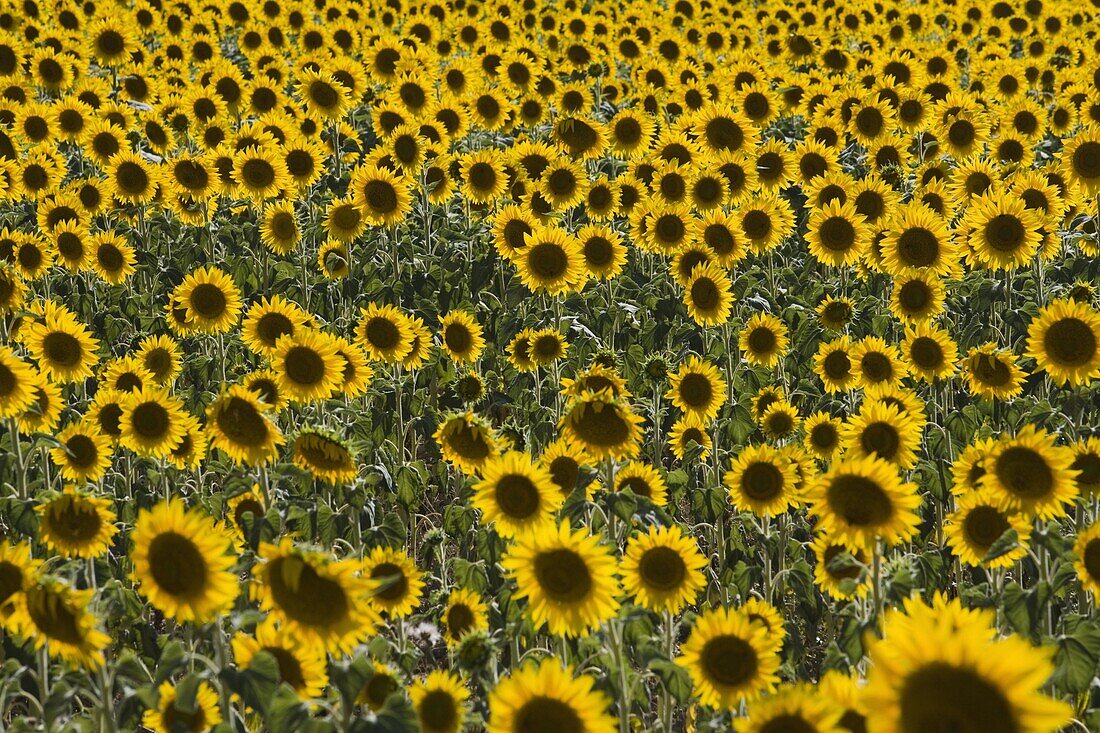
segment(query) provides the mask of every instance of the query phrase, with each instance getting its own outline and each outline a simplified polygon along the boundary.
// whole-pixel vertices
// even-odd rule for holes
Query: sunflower
[[[621,273],[627,262],[627,249],[620,234],[605,225],[587,225],[578,230],[576,237],[580,245],[585,267],[590,277],[599,280],[608,280],[615,277]]]
[[[732,284],[728,273],[715,262],[697,266],[692,271],[688,285],[685,289],[684,302],[689,314],[699,326],[721,325],[728,321],[732,307],[733,296],[731,292]]]
[[[978,488],[959,497],[955,510],[944,519],[944,532],[947,544],[961,561],[972,566],[985,566],[991,568],[1008,568],[1027,555],[1032,524],[1026,515],[1002,509],[999,497],[988,488]],[[994,544],[999,542],[1011,530],[1016,541],[995,557],[987,559]]]
[[[192,328],[207,333],[225,333],[232,329],[240,316],[241,306],[241,292],[230,276],[217,267],[200,267],[188,275],[174,292],[173,299],[185,309],[186,317]]]
[[[909,371],[915,378],[928,382],[950,377],[957,370],[958,356],[958,347],[948,332],[927,323],[921,323],[907,329],[901,350]]]
[[[486,343],[483,334],[483,329],[469,312],[459,310],[450,312],[440,318],[440,336],[443,349],[452,360],[459,364],[476,362],[484,348]]]
[[[183,422],[186,414],[182,402],[164,389],[150,386],[128,394],[121,403],[122,411],[120,418],[120,443],[140,456],[164,456],[183,439]]]
[[[270,298],[265,296],[258,302],[251,305],[245,315],[242,325],[241,338],[245,345],[256,354],[269,357],[274,353],[278,340],[285,335],[293,335],[306,326],[311,317],[301,307],[279,295],[275,295]]]
[[[255,589],[262,610],[268,612],[284,632],[311,646],[316,645],[333,654],[345,652],[373,634],[379,620],[370,598],[371,582],[358,574],[363,562],[353,559],[335,560],[329,555],[295,547],[290,539],[284,537],[277,546],[263,542],[258,550],[262,561],[254,570],[258,583]]]
[[[390,363],[397,362],[409,356],[413,346],[411,325],[407,316],[393,306],[372,303],[360,311],[360,320],[356,330],[358,340],[372,360]]]
[[[362,166],[353,173],[349,188],[353,193],[353,200],[367,224],[375,226],[391,226],[401,221],[410,210],[412,201],[408,182],[383,168],[372,166]]]
[[[841,712],[828,698],[821,695],[814,686],[807,683],[782,685],[774,694],[750,702],[747,707],[747,717],[737,719],[733,729],[737,733],[771,733],[775,731],[798,731],[802,733],[841,733],[846,729],[840,724]]]
[[[1014,270],[1027,265],[1035,256],[1041,243],[1040,232],[1041,220],[1037,213],[1027,208],[1022,200],[998,193],[990,193],[976,198],[968,205],[965,222],[970,231],[968,242],[977,261],[986,268],[993,270]]]
[[[896,277],[924,273],[944,276],[950,273],[957,263],[958,253],[943,217],[922,204],[910,203],[900,207],[887,223],[886,236],[882,244],[882,257],[886,272]]]
[[[669,388],[665,395],[677,408],[704,421],[709,421],[716,417],[720,409],[726,400],[727,385],[725,380],[714,365],[695,356],[691,356],[681,364],[677,371],[672,375]]]
[[[785,399],[779,399],[767,407],[759,418],[759,423],[766,436],[774,440],[778,440],[786,437],[798,430],[801,420],[798,410],[789,402]]]
[[[1037,359],[1038,369],[1046,371],[1054,383],[1062,385],[1081,386],[1100,376],[1100,313],[1088,305],[1067,299],[1054,301],[1042,309],[1029,326],[1026,356]]]
[[[19,417],[34,403],[36,395],[34,388],[36,381],[34,368],[21,359],[10,347],[0,345],[0,418]]]
[[[699,591],[705,587],[705,579],[702,570],[709,564],[692,537],[684,535],[680,527],[675,525],[668,527],[651,526],[644,534],[637,534],[629,540],[622,561],[623,589],[638,605],[657,613],[667,612],[674,615],[680,613],[685,607],[694,603]]]
[[[1067,142],[1061,153],[1063,167],[1069,178],[1093,197],[1100,192],[1100,127],[1094,124],[1090,124],[1082,129]]]
[[[343,360],[339,390],[343,395],[349,398],[358,397],[366,393],[374,374],[373,370],[369,365],[365,351],[359,346],[343,338],[337,338],[337,353]]]
[[[276,254],[287,255],[297,246],[301,239],[301,230],[291,201],[281,201],[264,207],[260,227],[260,236],[261,242]]]
[[[560,383],[561,387],[561,394],[568,399],[582,396],[585,392],[597,393],[605,389],[609,391],[613,397],[627,399],[631,397],[625,381],[612,366],[596,362],[589,368],[577,374],[575,378],[562,378]]]
[[[528,613],[536,629],[547,625],[550,633],[556,635],[581,636],[589,633],[614,616],[619,605],[616,599],[619,589],[616,573],[616,558],[608,549],[599,544],[599,537],[571,531],[568,522],[558,526],[550,525],[517,540],[505,553],[503,565],[517,584],[515,598],[528,600]]]
[[[1071,469],[1077,471],[1076,480],[1079,494],[1084,497],[1091,497],[1100,493],[1100,437],[1093,436],[1079,441],[1073,447],[1075,457]]]
[[[28,435],[35,433],[50,433],[54,432],[60,420],[62,412],[66,405],[60,386],[39,374],[35,376],[33,387],[34,398],[29,406],[17,419],[20,430],[23,434]],[[108,390],[100,390],[96,396],[102,392]]]
[[[295,465],[308,472],[315,478],[333,485],[341,485],[353,482],[358,474],[358,464],[356,455],[343,440],[321,431],[310,429],[302,429],[289,447]]]
[[[269,416],[270,405],[262,402],[259,396],[247,387],[240,385],[233,385],[223,389],[218,399],[207,408],[206,423],[211,447],[224,451],[234,462],[252,465],[261,465],[274,457],[278,446],[285,442],[282,433]]]
[[[856,211],[854,203],[842,203],[838,201],[833,201],[820,208],[814,208],[810,214],[806,238],[809,244],[810,253],[822,263],[836,267],[851,266],[858,262],[863,256],[869,245],[871,232],[866,225],[864,217]]]
[[[965,730],[1001,730],[1040,731],[1058,730],[1069,721],[1072,712],[1066,703],[1050,698],[1043,690],[1054,669],[1049,651],[1035,648],[1018,636],[1001,637],[993,630],[992,612],[964,610],[959,600],[947,601],[939,594],[929,606],[917,598],[905,601],[903,610],[890,610],[885,619],[884,639],[873,641],[869,653],[871,665],[863,695],[866,708],[874,711],[874,728],[885,733],[953,727]]]
[[[596,687],[594,678],[563,665],[556,659],[546,659],[539,662],[530,662],[513,670],[500,680],[489,696],[489,719],[486,727],[487,733],[519,733],[541,727],[563,733],[612,733],[618,729],[617,721],[607,712],[611,705],[610,697]]]
[[[509,539],[530,534],[552,523],[553,516],[562,503],[563,493],[557,490],[550,473],[543,465],[533,461],[529,454],[517,451],[510,451],[502,455],[488,459],[481,469],[483,478],[474,486],[474,494],[471,503],[482,512],[483,521],[493,526],[499,535]]]
[[[615,397],[609,388],[595,392],[586,392],[572,400],[559,422],[559,428],[567,440],[581,448],[590,456],[597,460],[608,458],[626,458],[635,455],[639,448],[642,418],[634,413],[624,397]]]
[[[31,547],[29,543],[21,542],[13,544],[5,541],[0,543],[0,624],[4,623],[10,616],[14,610],[15,605],[23,591],[34,583],[34,579],[38,577],[41,561],[31,557]]]
[[[443,420],[433,437],[437,441],[445,460],[467,473],[476,474],[482,470],[488,461],[500,454],[500,444],[488,421],[472,412],[454,414]]]
[[[64,557],[93,558],[106,553],[118,529],[115,525],[116,516],[110,500],[91,496],[68,486],[61,493],[37,505],[35,509],[39,516],[39,539],[50,550]]]
[[[245,197],[255,202],[261,202],[278,196],[282,190],[291,189],[292,181],[283,158],[276,155],[274,151],[257,145],[249,145],[235,152],[232,159],[232,179],[237,195]]]
[[[230,537],[198,509],[186,509],[182,501],[174,498],[138,513],[132,536],[133,577],[140,590],[159,611],[181,622],[192,621],[201,623],[217,618],[232,606],[238,594],[237,576],[232,569],[237,560]]]
[[[104,665],[104,651],[111,642],[110,637],[97,628],[98,620],[90,610],[95,593],[94,589],[76,590],[61,581],[40,577],[11,599],[14,603],[10,614],[5,623],[17,635],[33,641],[34,649],[45,649],[52,656],[61,658],[69,667],[93,671]]]
[[[738,511],[749,511],[761,517],[777,516],[798,503],[795,469],[790,460],[779,450],[767,445],[745,447],[732,461],[731,469],[724,474],[724,483],[728,489],[731,502]]]
[[[337,389],[342,380],[343,363],[337,351],[337,343],[334,337],[323,332],[309,329],[302,329],[294,333],[281,336],[277,341],[271,356],[271,363],[281,392],[293,400],[303,404],[325,399]]]
[[[99,481],[110,467],[113,451],[110,437],[102,434],[95,426],[84,419],[70,425],[57,434],[56,439],[59,445],[51,449],[50,454],[53,463],[59,467],[62,477],[67,480],[79,483],[86,483]]]
[[[92,367],[100,360],[96,352],[100,343],[84,325],[78,322],[72,314],[64,310],[58,309],[47,312],[43,320],[29,324],[21,333],[23,342],[32,356],[37,362],[42,373],[54,381],[64,383],[81,381],[92,375]]]
[[[841,421],[823,410],[814,413],[805,420],[803,427],[805,435],[804,442],[805,447],[815,455],[824,460],[828,460],[840,449]]]
[[[548,472],[551,480],[563,500],[569,497],[578,486],[581,477],[582,469],[590,464],[591,460],[584,449],[563,438],[559,438],[545,448],[538,461]]]
[[[896,346],[885,342],[881,338],[870,336],[862,339],[851,348],[850,361],[855,365],[861,384],[865,387],[881,384],[898,384],[906,374],[905,364],[901,359]]]
[[[894,464],[903,469],[912,468],[917,459],[917,450],[920,446],[921,424],[898,408],[880,401],[868,402],[863,405],[858,413],[847,420],[841,431],[841,447],[847,458],[861,458],[867,456],[875,456]]]
[[[920,506],[921,498],[912,484],[901,482],[895,465],[876,457],[868,456],[862,458],[840,460],[816,480],[807,493],[806,500],[819,520],[821,529],[837,542],[869,547],[879,537],[890,546],[905,541],[915,534],[920,518],[916,511]]]
[[[1023,512],[1041,519],[1051,519],[1065,514],[1067,505],[1072,504],[1078,494],[1072,467],[1074,456],[1072,449],[1055,444],[1055,436],[1028,424],[1014,436],[1001,435],[985,462],[986,473],[982,477],[980,486],[992,490],[1004,510]]]
[[[705,461],[709,456],[713,446],[710,436],[707,431],[705,422],[696,416],[689,414],[684,414],[674,423],[669,433],[669,442],[672,450],[677,459],[682,461],[686,460],[689,453],[691,443],[697,444],[702,449],[698,457],[698,461]]]
[[[1074,547],[1075,562],[1074,567],[1077,573],[1078,579],[1084,588],[1095,596],[1100,596],[1100,522],[1096,522],[1078,534]]]
[[[327,667],[324,650],[306,643],[282,629],[271,619],[266,619],[255,627],[254,634],[236,633],[231,642],[235,664],[242,669],[248,669],[258,653],[266,653],[273,657],[277,665],[279,681],[288,685],[295,691],[300,699],[307,700],[321,697],[328,683]]]
[[[559,295],[579,289],[587,276],[584,264],[584,256],[576,236],[559,227],[541,226],[525,236],[525,245],[514,260],[523,283],[533,292],[546,292],[552,295]]]
[[[749,364],[774,368],[786,351],[788,344],[788,329],[782,321],[773,315],[757,313],[749,320],[740,332],[739,346]]]
[[[430,673],[425,679],[415,682],[409,689],[409,697],[419,723],[419,729],[425,733],[457,733],[462,727],[466,712],[466,701],[470,694],[459,677],[452,673],[437,670]]]
[[[836,541],[826,534],[818,534],[810,546],[815,558],[814,571],[815,584],[826,594],[834,598],[844,600],[866,595],[870,588],[872,579],[866,570],[871,559],[866,549],[860,546]]]
[[[12,267],[6,263],[0,262],[0,315],[5,315],[18,311],[24,302],[26,294],[26,285],[22,276]]]
[[[177,733],[182,730],[191,733],[203,733],[212,729],[222,722],[217,693],[209,681],[201,680],[195,688],[191,711],[177,707],[177,686],[170,681],[163,681],[158,688],[158,697],[157,706],[146,711],[142,719],[142,725],[155,733]]]
[[[370,584],[370,602],[376,610],[385,614],[391,618],[400,618],[414,613],[419,605],[424,587],[423,574],[402,550],[386,547],[375,547],[362,562],[362,575]]]
[[[139,154],[126,151],[122,151],[110,158],[106,165],[107,182],[112,195],[119,199],[132,204],[147,204],[155,197],[161,180],[160,166],[154,164]]]
[[[422,318],[414,315],[409,317],[407,324],[411,333],[410,342],[410,350],[400,363],[403,369],[410,371],[421,368],[431,354],[432,346],[431,334]]]
[[[565,357],[568,350],[569,345],[564,336],[555,328],[534,330],[530,335],[530,355],[537,366],[547,367]]]
[[[1022,392],[1025,373],[1016,363],[1016,355],[1009,350],[999,349],[996,343],[990,342],[973,348],[968,353],[962,364],[962,370],[967,380],[969,390],[973,394],[991,399],[1007,399],[1017,396]]]
[[[450,645],[457,645],[468,633],[481,631],[488,632],[489,624],[486,604],[476,592],[465,588],[456,588],[449,593],[446,605],[441,618],[445,638]]]
[[[734,610],[718,608],[704,611],[697,619],[689,637],[682,646],[678,664],[688,670],[694,684],[696,694],[703,705],[722,710],[732,709],[745,700],[752,700],[773,689],[778,684],[779,650],[775,640],[763,625],[755,625],[744,615]]]

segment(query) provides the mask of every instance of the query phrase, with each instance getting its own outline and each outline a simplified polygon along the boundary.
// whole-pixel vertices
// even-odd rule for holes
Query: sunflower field
[[[64,732],[487,733],[1046,733],[1100,729],[1100,0],[521,0],[3,0],[0,4],[0,730]]]

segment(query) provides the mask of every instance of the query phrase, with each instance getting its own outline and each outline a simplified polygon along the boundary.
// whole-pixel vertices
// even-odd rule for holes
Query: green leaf
[[[1068,693],[1084,693],[1089,689],[1100,668],[1100,628],[1086,624],[1081,624],[1073,635],[1062,636],[1058,641],[1054,661],[1056,669],[1051,680],[1057,688]]]
[[[1014,528],[1010,527],[1002,533],[1002,535],[991,545],[989,550],[983,559],[983,563],[988,563],[1009,553],[1018,547],[1018,534]]]
[[[689,672],[684,668],[669,660],[661,659],[652,659],[649,664],[649,669],[653,670],[660,677],[665,688],[672,697],[679,703],[685,703],[690,697],[692,689],[692,684]]]

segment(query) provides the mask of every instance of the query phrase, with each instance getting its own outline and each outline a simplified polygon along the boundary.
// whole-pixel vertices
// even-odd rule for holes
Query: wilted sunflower
[[[782,321],[770,314],[759,313],[750,318],[739,334],[739,346],[749,364],[769,367],[775,366],[787,350],[788,342],[788,329]]]
[[[218,399],[206,409],[206,428],[209,434],[211,447],[224,451],[234,462],[252,465],[260,465],[274,458],[278,447],[285,442],[282,433],[269,416],[272,406],[262,401],[259,395],[246,386],[234,385],[224,389]]]
[[[1038,369],[1046,371],[1054,383],[1064,386],[1078,386],[1083,385],[1100,376],[1100,313],[1088,305],[1066,299],[1054,301],[1042,309],[1029,326],[1026,355],[1036,359]]]
[[[482,479],[475,485],[471,504],[482,512],[482,519],[487,524],[491,524],[502,537],[512,538],[529,534],[551,524],[553,515],[562,503],[563,494],[556,489],[549,471],[542,465],[533,461],[528,453],[510,451],[500,456],[491,458],[482,467]]]
[[[379,306],[373,302],[360,312],[360,320],[356,332],[357,338],[371,359],[391,363],[399,361],[408,356],[412,350],[412,330],[408,317],[392,305]]]
[[[460,310],[451,312],[440,318],[440,336],[443,348],[449,357],[459,364],[476,362],[485,346],[485,340],[483,336],[483,329],[469,312]]]
[[[529,662],[501,678],[489,696],[489,718],[486,728],[488,733],[515,733],[541,727],[563,733],[613,733],[617,728],[617,721],[607,712],[611,705],[610,697],[595,687],[595,679],[560,663],[558,659],[546,659],[540,662]]]
[[[237,666],[242,669],[248,669],[258,654],[265,653],[273,657],[278,667],[278,681],[288,684],[296,692],[300,699],[307,700],[322,697],[328,682],[327,667],[324,651],[319,647],[307,644],[283,630],[272,619],[266,619],[255,628],[254,634],[238,633],[232,639],[233,658]]]
[[[62,477],[67,480],[80,483],[95,482],[99,480],[110,466],[113,452],[110,438],[102,434],[95,425],[84,420],[66,426],[56,437],[59,445],[51,449],[50,455],[53,463],[59,467]]]
[[[296,466],[308,472],[316,478],[334,485],[352,483],[358,474],[358,463],[355,454],[344,441],[319,430],[303,429],[296,437],[290,447],[292,458]]]
[[[738,510],[751,512],[761,517],[777,516],[798,503],[795,469],[791,462],[779,449],[766,445],[744,447],[732,461],[731,469],[725,473],[723,481],[728,489],[731,502]]]
[[[475,474],[482,470],[487,462],[499,454],[500,446],[488,421],[472,412],[454,414],[442,421],[434,436],[441,449],[444,459],[466,472]]]
[[[285,632],[293,635],[308,645],[316,645],[334,654],[346,651],[373,634],[379,619],[369,597],[371,588],[368,580],[359,576],[361,561],[353,559],[335,560],[329,555],[295,547],[291,539],[283,538],[277,546],[266,543],[260,545],[259,552],[262,562],[253,571],[259,583],[255,588],[262,609],[281,625]]]
[[[695,687],[695,693],[703,705],[722,710],[732,709],[745,700],[752,700],[773,689],[778,684],[779,650],[775,639],[763,625],[754,625],[745,615],[733,610],[718,608],[704,611],[697,619],[688,639],[683,645],[677,663],[688,670]]]
[[[1074,455],[1070,448],[1055,444],[1055,436],[1032,425],[1027,425],[1014,436],[1001,435],[984,464],[986,472],[982,477],[980,485],[993,491],[1004,510],[1024,512],[1043,520],[1065,515],[1067,505],[1071,504],[1078,494],[1072,467]]]
[[[17,635],[32,641],[35,649],[45,649],[52,656],[61,658],[69,667],[95,671],[104,664],[104,651],[111,642],[110,637],[98,629],[98,620],[89,609],[95,594],[94,589],[76,590],[59,580],[41,577],[10,599],[14,602],[5,624]]]
[[[174,733],[181,730],[197,733],[211,730],[222,722],[217,693],[209,681],[201,680],[194,691],[193,709],[187,710],[177,706],[177,686],[170,681],[164,681],[159,685],[157,706],[145,711],[141,724],[155,733]]]
[[[208,333],[226,333],[237,323],[241,308],[241,292],[230,276],[216,267],[200,267],[187,276],[174,292],[174,300],[184,308],[192,328]]]
[[[414,613],[419,606],[424,587],[423,574],[416,566],[414,561],[402,550],[388,547],[375,547],[362,562],[362,573],[369,586],[369,599],[374,608],[392,618],[400,618]]]
[[[622,561],[623,589],[637,604],[656,613],[667,612],[674,615],[680,613],[686,606],[694,603],[699,592],[705,585],[705,578],[702,571],[708,564],[693,537],[685,536],[678,525],[667,527],[651,527],[643,534],[634,535],[628,542]]]
[[[838,461],[811,486],[806,496],[812,512],[819,520],[821,530],[838,542],[865,547],[880,538],[889,546],[905,541],[915,533],[920,519],[916,511],[922,501],[913,484],[901,482],[895,466],[877,457],[865,457],[859,459]]]
[[[630,457],[637,453],[641,436],[640,425],[644,419],[634,413],[625,398],[614,396],[608,388],[597,392],[586,392],[573,400],[559,422],[559,428],[566,439],[584,449],[587,454],[598,460]]]
[[[456,645],[467,633],[479,631],[488,631],[489,625],[486,604],[476,592],[465,588],[456,588],[448,594],[447,602],[441,618],[445,638],[449,644]]]
[[[92,496],[68,486],[61,493],[34,507],[39,515],[39,539],[47,548],[64,557],[93,558],[106,553],[118,529],[115,525],[116,515],[112,508],[111,500]]]
[[[616,578],[616,558],[607,548],[601,545],[599,537],[571,531],[567,522],[558,526],[550,525],[517,540],[506,552],[502,563],[517,585],[515,598],[528,600],[527,610],[536,629],[547,625],[550,633],[556,635],[580,636],[593,631],[615,614],[619,606],[616,596],[620,590]]]
[[[138,513],[132,534],[133,549],[130,556],[134,564],[133,577],[141,593],[162,613],[181,622],[192,621],[202,623],[218,617],[232,605],[238,594],[237,576],[232,569],[237,560],[229,536],[198,509],[186,509],[181,500],[173,499]]]
[[[1000,497],[988,488],[981,488],[962,495],[958,500],[955,511],[944,518],[944,533],[947,544],[961,561],[972,566],[983,566],[991,568],[1008,568],[1026,555],[1032,526],[1026,515],[1002,509]],[[1006,542],[1006,533],[1011,531],[1013,542],[1004,546],[995,557],[988,557],[995,544]]]
[[[903,610],[890,610],[886,616],[884,639],[873,641],[869,652],[871,664],[863,694],[866,707],[873,712],[874,729],[891,733],[950,726],[974,730],[1052,731],[1060,729],[1071,717],[1069,705],[1042,692],[1053,671],[1050,652],[1035,648],[1018,636],[1001,637],[992,629],[992,612],[964,610],[959,600],[947,601],[939,594],[930,606],[917,598],[905,601]]]
[[[996,343],[992,342],[972,348],[962,363],[962,371],[967,380],[969,391],[973,394],[991,399],[1008,399],[1019,395],[1022,391],[1025,374],[1016,362],[1016,355],[1011,351],[998,348]]]

